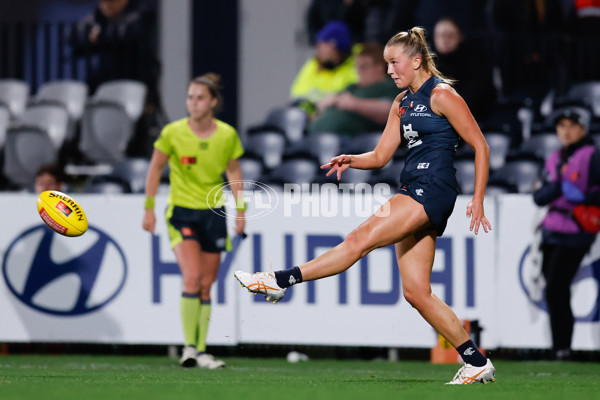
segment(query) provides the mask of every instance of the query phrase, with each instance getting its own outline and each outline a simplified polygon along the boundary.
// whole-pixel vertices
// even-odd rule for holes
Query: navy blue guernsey
[[[408,152],[400,179],[402,185],[406,184],[423,175],[433,175],[458,190],[458,186],[453,165],[454,157],[459,141],[458,134],[445,117],[435,114],[431,109],[430,98],[433,88],[444,81],[432,75],[420,88],[416,93],[412,93],[408,90],[399,105],[401,132],[402,137],[408,148]]]

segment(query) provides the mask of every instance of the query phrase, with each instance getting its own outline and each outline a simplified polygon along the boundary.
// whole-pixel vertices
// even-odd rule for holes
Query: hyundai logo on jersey
[[[426,106],[422,104],[419,104],[413,109],[417,112],[423,112],[427,110],[427,108]]]
[[[24,232],[12,242],[5,253],[2,265],[2,273],[7,286],[14,296],[27,306],[43,313],[65,316],[74,316],[90,313],[103,307],[115,298],[123,288],[127,275],[127,264],[123,251],[111,237],[98,229],[90,227],[86,236],[75,240],[58,236],[44,225],[39,225]]]

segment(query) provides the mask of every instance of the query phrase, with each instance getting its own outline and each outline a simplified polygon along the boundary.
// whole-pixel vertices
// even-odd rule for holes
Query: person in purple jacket
[[[552,358],[556,360],[571,360],[571,343],[574,324],[574,319],[570,303],[571,294],[570,287],[581,261],[590,248],[597,234],[586,231],[573,216],[573,211],[578,204],[593,204],[600,205],[600,156],[593,141],[587,133],[590,121],[590,111],[580,107],[568,107],[558,110],[553,117],[557,134],[562,144],[561,148],[549,156],[545,164],[543,185],[534,192],[534,202],[540,206],[550,206],[547,213],[541,224],[542,232],[542,273],[546,281],[546,296],[552,335]]]

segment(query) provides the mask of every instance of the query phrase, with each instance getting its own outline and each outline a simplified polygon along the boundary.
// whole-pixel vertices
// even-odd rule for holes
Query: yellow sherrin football
[[[37,202],[37,208],[40,216],[47,226],[56,232],[62,235],[72,237],[81,236],[88,228],[88,223],[87,218],[81,206],[71,197],[59,191],[44,191],[39,196]]]

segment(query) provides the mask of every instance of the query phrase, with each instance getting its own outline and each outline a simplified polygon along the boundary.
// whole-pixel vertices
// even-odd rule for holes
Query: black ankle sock
[[[459,354],[462,358],[464,362],[476,367],[481,367],[487,364],[487,359],[483,355],[477,348],[472,340],[468,340],[468,341],[458,347],[457,350]]]
[[[302,283],[302,276],[301,271],[298,266],[285,270],[276,271],[275,274],[278,286],[282,288],[286,288],[291,286],[297,283]]]

